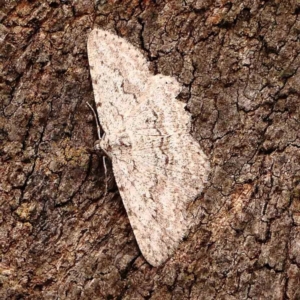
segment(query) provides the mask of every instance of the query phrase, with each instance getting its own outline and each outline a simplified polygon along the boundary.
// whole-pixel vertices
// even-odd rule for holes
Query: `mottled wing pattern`
[[[133,148],[120,148],[120,153],[113,158],[114,173],[127,212],[141,251],[148,262],[154,266],[158,266],[170,256],[190,227],[193,223],[193,219],[187,215],[187,204],[194,199],[202,190],[208,176],[209,165],[206,157],[199,145],[190,134],[190,114],[184,110],[184,104],[175,99],[180,89],[178,82],[173,78],[159,75],[150,77],[147,83],[147,88],[142,96],[142,103],[133,110],[127,113],[124,118],[129,137]]]
[[[94,29],[90,34],[88,40],[88,52],[89,62],[97,111],[102,127],[107,135],[114,134],[114,128],[113,124],[118,124],[117,130],[123,129],[123,115],[128,110],[137,105],[139,100],[139,96],[145,87],[149,71],[147,62],[143,55],[125,40],[109,32],[98,29]],[[134,76],[131,75],[134,70]]]
[[[195,198],[202,190],[207,180],[209,169],[208,160],[198,144],[190,134],[191,124],[191,118],[189,113],[185,111],[183,103],[175,99],[181,88],[175,78],[159,75],[153,75],[149,72],[146,60],[140,52],[126,41],[110,33],[97,29],[92,32],[89,38],[88,47],[96,104],[101,124],[107,134],[111,146],[110,150],[115,178],[126,210],[140,249],[147,261],[154,266],[158,266],[171,255],[193,222],[192,218],[187,213],[187,204]]]

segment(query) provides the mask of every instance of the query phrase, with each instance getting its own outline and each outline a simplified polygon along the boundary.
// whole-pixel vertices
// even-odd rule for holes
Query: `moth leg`
[[[101,148],[100,143],[101,140],[105,138],[105,132],[101,138],[101,130],[99,120],[95,111],[91,105],[87,102],[86,101],[87,106],[91,109],[95,119],[97,127],[98,141],[95,142],[95,149],[98,150],[102,149],[106,155],[108,155],[105,150]],[[107,195],[108,187],[107,167],[106,164],[106,156],[103,156],[103,163],[105,174],[105,195]]]
[[[108,187],[108,182],[107,171],[106,160],[106,156],[103,156],[103,163],[105,174],[105,195],[107,195]]]

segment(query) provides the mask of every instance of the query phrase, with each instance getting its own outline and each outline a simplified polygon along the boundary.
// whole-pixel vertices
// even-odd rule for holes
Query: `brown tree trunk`
[[[207,0],[137,1],[62,1],[57,0],[29,1],[1,0],[0,5],[0,56],[1,70],[0,93],[1,97],[0,126],[1,183],[0,188],[0,299],[283,299],[300,299],[300,65],[299,20],[300,4],[298,0],[268,1],[211,1]],[[199,206],[201,221],[181,244],[170,260],[158,268],[151,267],[144,259],[139,250],[116,186],[111,179],[108,195],[104,195],[105,179],[102,158],[93,151],[93,143],[97,138],[93,117],[85,103],[94,101],[86,50],[87,35],[94,26],[114,31],[142,50],[149,61],[153,72],[176,77],[185,87],[180,96],[193,116],[193,134],[210,159],[212,170],[209,182],[202,195],[194,204]],[[110,165],[108,172],[113,177]]]

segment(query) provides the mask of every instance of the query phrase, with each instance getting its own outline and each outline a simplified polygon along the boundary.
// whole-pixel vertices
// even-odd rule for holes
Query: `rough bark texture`
[[[1,0],[0,5],[0,56],[1,70],[0,93],[1,97],[0,120],[1,157],[0,214],[0,299],[251,299],[300,299],[300,85],[299,0],[243,1],[180,0],[164,1],[61,1],[56,0],[30,1]],[[142,50],[150,61],[153,72],[175,76],[185,87],[180,97],[194,117],[194,135],[210,159],[213,170],[210,181],[203,194],[193,205],[198,205],[201,221],[184,241],[171,259],[159,268],[152,268],[141,256],[115,184],[111,179],[109,194],[104,196],[105,180],[102,158],[93,152],[93,142],[97,139],[94,119],[85,102],[94,103],[86,50],[87,33],[95,26],[111,30],[124,37]]]

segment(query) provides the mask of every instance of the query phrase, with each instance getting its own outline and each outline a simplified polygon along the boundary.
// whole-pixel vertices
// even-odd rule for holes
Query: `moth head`
[[[103,137],[95,142],[94,147],[96,151],[103,151],[107,157],[111,158],[111,147],[108,139],[104,133]]]

